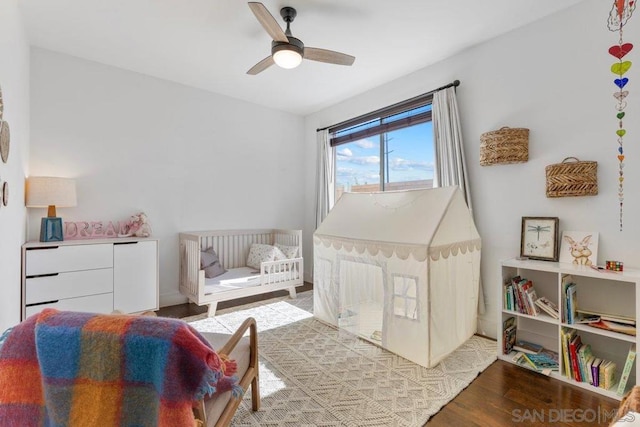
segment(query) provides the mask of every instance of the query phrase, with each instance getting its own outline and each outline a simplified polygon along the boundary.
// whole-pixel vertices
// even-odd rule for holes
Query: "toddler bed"
[[[301,235],[301,230],[266,229],[254,229],[252,230],[227,230],[184,232],[179,234],[180,268],[180,292],[196,305],[208,305],[208,315],[214,317],[218,302],[284,289],[288,290],[293,299],[296,295],[295,287],[303,285],[303,265]]]

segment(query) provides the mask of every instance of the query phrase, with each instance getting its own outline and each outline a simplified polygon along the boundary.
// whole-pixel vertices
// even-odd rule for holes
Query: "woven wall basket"
[[[480,165],[485,166],[499,164],[522,163],[528,161],[528,147],[529,129],[523,128],[514,128],[504,127],[498,130],[487,132],[481,135],[480,158]]]
[[[546,196],[551,198],[556,197],[587,196],[598,194],[597,173],[597,162],[593,161],[581,161],[574,157],[569,157],[564,159],[562,163],[554,164],[546,166]]]

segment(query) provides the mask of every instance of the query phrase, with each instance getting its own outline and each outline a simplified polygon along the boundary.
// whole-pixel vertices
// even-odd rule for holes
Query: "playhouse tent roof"
[[[344,193],[315,232],[315,236],[323,239],[340,238],[338,239],[373,241],[399,245],[410,245],[439,246],[464,241],[480,239],[461,191],[457,186],[429,189],[371,193]]]

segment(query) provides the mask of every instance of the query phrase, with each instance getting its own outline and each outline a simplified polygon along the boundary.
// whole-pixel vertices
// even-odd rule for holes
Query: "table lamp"
[[[76,189],[75,180],[67,178],[51,177],[28,177],[26,183],[26,206],[32,208],[39,208],[48,207],[47,217],[41,219],[40,242],[63,241],[63,235],[62,218],[56,216],[56,207],[73,207],[77,205],[76,196]]]

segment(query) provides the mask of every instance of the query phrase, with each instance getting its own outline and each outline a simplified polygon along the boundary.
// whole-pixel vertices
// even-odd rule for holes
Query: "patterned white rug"
[[[496,342],[475,335],[434,368],[424,368],[357,337],[329,326],[312,318],[313,292],[299,293],[296,299],[280,298],[219,311],[215,318],[208,318],[204,315],[190,317],[185,319],[199,331],[231,333],[250,315],[257,320],[259,335],[261,409],[255,413],[251,411],[250,393],[247,393],[233,420],[233,426],[422,426],[441,408],[472,382],[478,374],[496,360]]]

